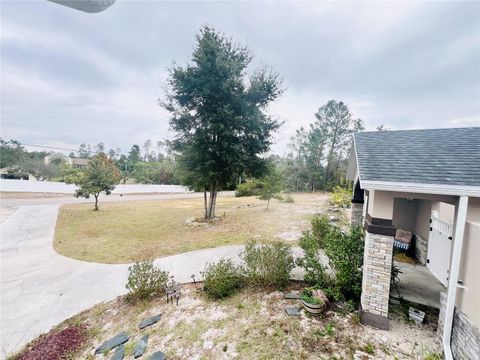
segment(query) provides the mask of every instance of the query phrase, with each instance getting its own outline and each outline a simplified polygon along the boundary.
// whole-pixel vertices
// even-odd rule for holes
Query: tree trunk
[[[210,189],[209,202],[208,206],[206,219],[209,220],[213,219],[215,216],[215,204],[216,206],[217,191],[216,186],[217,185],[213,184]]]
[[[204,218],[207,219],[208,219],[208,214],[207,197],[207,192],[205,187],[204,189]]]
[[[94,194],[95,200],[95,204],[94,211],[98,211],[98,198],[99,194]]]
[[[267,200],[267,205],[266,209],[268,210],[270,201],[270,199]]]

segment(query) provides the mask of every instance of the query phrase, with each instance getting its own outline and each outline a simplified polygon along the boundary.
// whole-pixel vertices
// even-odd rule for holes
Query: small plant
[[[443,357],[441,353],[433,353],[429,352],[424,355],[423,360],[439,360],[443,359]]]
[[[239,269],[230,259],[223,259],[216,263],[207,264],[203,273],[204,281],[204,289],[210,298],[218,299],[233,295],[243,284],[243,279]]]
[[[263,184],[260,180],[254,179],[250,179],[245,182],[241,184],[238,185],[235,193],[235,197],[257,196],[259,195],[260,190],[263,186]]]
[[[328,322],[330,323],[327,323],[323,331],[322,330],[322,335],[325,336],[334,337],[335,333],[335,328],[333,323],[332,322]]]
[[[349,207],[351,203],[352,193],[347,189],[343,188],[339,186],[336,186],[333,190],[331,195],[330,198],[330,204],[344,208],[345,208]]]
[[[317,286],[324,288],[330,283],[329,278],[326,272],[326,267],[322,263],[319,253],[320,247],[318,242],[311,232],[308,231],[303,233],[303,234],[299,241],[299,245],[302,249],[305,257],[297,259],[297,265],[303,267],[305,271],[304,279],[308,284]]]
[[[275,287],[282,290],[288,284],[290,277],[290,273],[294,266],[294,260],[292,255],[291,246],[282,242],[277,241],[267,244],[257,245],[256,241],[250,241],[245,245],[245,249],[242,253],[241,256],[244,263],[243,268],[243,272],[247,282],[251,285],[265,287]]]
[[[375,351],[375,347],[372,343],[368,342],[363,346],[361,350],[370,355],[374,355]]]
[[[321,299],[318,298],[313,296],[313,294],[311,290],[307,288],[308,289],[304,289],[301,294],[301,299],[307,303],[309,304],[316,305],[320,305],[324,303]]]
[[[283,196],[283,198],[282,202],[285,203],[294,203],[294,198],[289,194],[287,194]]]
[[[128,268],[128,274],[129,272],[126,288],[129,292],[128,297],[130,299],[144,299],[154,294],[164,291],[169,276],[168,272],[160,270],[153,265],[153,261],[149,260],[137,262]]]

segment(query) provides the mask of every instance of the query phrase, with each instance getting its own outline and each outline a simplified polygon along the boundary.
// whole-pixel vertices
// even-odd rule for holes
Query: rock
[[[123,359],[125,355],[125,349],[123,345],[123,344],[119,346],[118,346],[114,354],[111,358],[110,360],[123,360]]]
[[[161,316],[161,314],[158,314],[142,321],[139,324],[139,329],[143,329],[144,328],[152,325],[156,323],[160,320]]]
[[[123,344],[129,340],[129,335],[125,332],[121,332],[110,339],[106,341],[98,347],[95,351],[95,355],[105,352],[107,352],[122,344]]]
[[[302,296],[298,293],[286,293],[288,294],[284,294],[284,298],[287,299],[300,299],[301,297]]]
[[[165,360],[166,358],[165,354],[160,351],[158,351],[154,353],[150,356],[150,358],[148,359],[153,360]]]
[[[137,342],[134,349],[134,358],[137,358],[143,355],[146,349],[149,335],[147,334],[140,338]]]
[[[300,316],[300,312],[298,308],[296,307],[286,307],[285,310],[288,316]]]

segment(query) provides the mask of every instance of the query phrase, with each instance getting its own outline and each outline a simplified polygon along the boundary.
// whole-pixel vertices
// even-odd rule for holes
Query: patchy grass
[[[72,204],[61,206],[56,228],[54,247],[60,254],[77,259],[105,263],[124,263],[131,262],[144,258],[156,258],[194,250],[216,247],[225,245],[242,244],[248,239],[269,240],[280,238],[295,244],[302,231],[310,227],[309,221],[313,214],[324,211],[328,195],[320,193],[314,194],[293,194],[296,203],[272,202],[270,208],[266,211],[265,203],[253,197],[232,198],[218,198],[217,210],[218,221],[188,225],[185,220],[195,217],[201,217],[203,210],[203,199],[177,199],[123,202],[104,202],[98,212],[93,212],[91,204]]]
[[[425,327],[407,324],[395,319],[391,320],[391,331],[378,330],[359,324],[356,312],[347,313],[330,310],[322,317],[307,316],[303,311],[300,317],[288,317],[285,313],[285,306],[300,306],[299,300],[285,300],[281,292],[268,290],[258,291],[247,289],[221,301],[209,300],[202,290],[202,284],[190,284],[183,287],[179,305],[167,304],[164,297],[158,297],[134,304],[128,303],[123,296],[107,303],[102,303],[67,320],[58,327],[66,327],[75,324],[89,324],[88,338],[76,354],[76,358],[93,359],[92,354],[97,346],[121,331],[126,331],[131,339],[125,344],[127,357],[131,356],[134,344],[142,335],[150,334],[145,357],[156,351],[163,351],[169,359],[309,359],[350,359],[361,354],[372,354],[379,359],[423,359],[426,354],[437,354],[441,348],[434,332]],[[156,324],[143,330],[138,330],[138,322],[157,313],[163,314],[161,320]],[[293,282],[287,291],[300,290],[302,284]],[[105,356],[97,356],[98,359],[107,359],[112,356],[112,351]]]

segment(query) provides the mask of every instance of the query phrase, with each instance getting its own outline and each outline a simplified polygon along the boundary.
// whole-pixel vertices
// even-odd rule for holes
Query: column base
[[[362,324],[367,325],[383,330],[389,330],[389,319],[380,315],[373,314],[365,311],[364,312],[360,303],[359,310],[360,316],[360,320]]]

